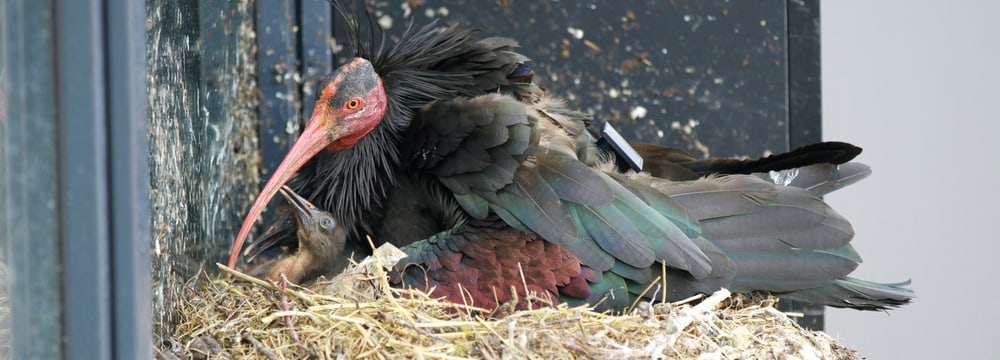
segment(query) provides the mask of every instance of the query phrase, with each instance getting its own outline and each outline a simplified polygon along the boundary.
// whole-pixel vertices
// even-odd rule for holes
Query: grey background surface
[[[1000,164],[995,149],[1000,130],[1000,23],[1000,1],[827,1],[821,2],[822,36],[824,138],[857,143],[866,149],[858,160],[870,164],[875,172],[869,179],[829,196],[828,200],[853,223],[857,233],[854,242],[865,261],[853,275],[870,280],[892,281],[911,278],[918,297],[910,306],[885,314],[828,309],[827,332],[870,359],[941,359],[996,358],[999,287],[993,282],[1000,244],[993,227],[1000,225]]]

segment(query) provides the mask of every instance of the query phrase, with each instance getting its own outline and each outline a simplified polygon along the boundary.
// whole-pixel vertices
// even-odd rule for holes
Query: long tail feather
[[[840,142],[822,142],[801,147],[788,152],[755,159],[713,158],[703,159],[697,158],[680,149],[664,147],[659,145],[637,143],[632,145],[645,161],[643,169],[655,177],[677,181],[691,180],[710,175],[722,175],[764,173],[799,168],[817,164],[841,164],[850,161],[863,150],[851,144]]]
[[[760,177],[774,183],[808,190],[814,194],[821,196],[857,182],[871,175],[871,168],[863,163],[852,162],[839,165],[827,164],[817,164],[804,167],[778,171],[772,171],[765,173],[760,173]]]
[[[908,303],[916,296],[911,289],[904,287],[910,284],[910,281],[895,283],[877,283],[849,277],[833,280],[833,283],[823,287],[796,291],[781,295],[785,297],[829,306],[851,308],[863,310],[885,310],[899,307]]]

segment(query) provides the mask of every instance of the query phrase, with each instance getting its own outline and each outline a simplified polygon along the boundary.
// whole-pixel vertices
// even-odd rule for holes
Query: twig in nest
[[[636,307],[639,302],[643,300],[646,294],[653,288],[658,286],[661,279],[659,276],[651,282],[636,298],[630,306],[625,312],[626,314],[632,312]],[[655,296],[651,296],[651,298],[655,298]],[[659,288],[656,289],[659,291]]]
[[[413,330],[419,334],[432,338],[441,342],[449,343],[450,344],[454,342],[450,340],[437,335],[430,332],[424,329],[419,328],[405,320],[399,320],[399,324],[404,326]]]
[[[281,298],[282,310],[286,311],[290,311],[288,300],[286,293],[288,290],[288,281],[284,273],[280,273],[282,289],[281,287],[282,294]],[[291,316],[285,316],[286,325],[289,329],[291,339],[295,343],[300,343],[299,337],[297,332],[294,326],[294,323]]]
[[[526,278],[524,274],[522,266],[520,262],[517,263],[519,273],[525,292],[527,304],[529,311],[534,309],[531,299],[528,295],[531,293],[527,285]]]
[[[251,276],[234,269],[228,267],[220,263],[216,263],[217,267],[221,270],[229,274],[238,279],[249,282],[255,285],[268,289],[276,291],[281,290],[276,286],[268,282]],[[308,306],[312,306],[317,305],[316,301],[300,291],[290,290],[286,290],[285,292],[297,298]]]
[[[559,319],[550,320],[543,323],[544,326],[551,326],[557,324],[569,322],[577,322],[581,320],[581,316],[577,315],[578,316],[575,316]]]
[[[245,333],[242,337],[251,343],[257,351],[270,360],[278,360],[279,358],[275,355],[273,351],[267,347],[262,343],[255,338],[249,333]]]
[[[546,333],[541,334],[551,343],[560,345],[564,349],[572,350],[580,354],[592,354],[593,352],[586,349],[575,343],[569,339],[563,338],[562,339],[554,337],[552,334]]]

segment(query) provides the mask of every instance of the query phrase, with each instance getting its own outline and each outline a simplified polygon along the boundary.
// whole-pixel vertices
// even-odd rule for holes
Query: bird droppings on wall
[[[592,113],[600,120],[614,122],[624,136],[632,140],[652,142],[683,148],[700,156],[760,156],[767,149],[781,149],[787,146],[787,90],[783,79],[787,70],[785,46],[784,7],[771,7],[764,3],[731,3],[721,4],[681,0],[667,2],[642,0],[554,2],[550,1],[517,3],[499,1],[480,4],[463,0],[422,0],[397,3],[378,1],[366,1],[379,23],[392,23],[388,33],[393,41],[412,23],[418,26],[436,18],[448,25],[461,24],[482,29],[484,34],[517,38],[537,72],[546,76],[539,84],[565,98],[569,107]],[[667,133],[662,137],[656,136],[657,126],[631,117],[635,106],[646,107],[649,119],[664,122],[674,119],[697,118],[709,125],[690,133]],[[728,129],[742,129],[734,136]]]
[[[172,0],[154,0],[147,6],[147,75],[149,110],[150,201],[152,208],[152,259],[155,336],[163,338],[175,320],[172,305],[182,293],[182,282],[200,271],[205,259],[223,257],[243,207],[257,190],[258,166],[256,120],[255,49],[252,19],[253,2],[233,3],[228,7],[201,12],[200,17],[188,16],[199,11],[191,8],[191,3]]]

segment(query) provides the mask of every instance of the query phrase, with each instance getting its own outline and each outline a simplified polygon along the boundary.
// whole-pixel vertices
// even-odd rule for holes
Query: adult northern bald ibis
[[[526,57],[515,52],[516,41],[497,37],[478,39],[475,31],[459,26],[439,28],[436,23],[408,31],[394,44],[386,44],[376,23],[368,21],[369,32],[344,9],[355,41],[356,57],[335,71],[322,86],[308,124],[252,206],[235,241],[228,264],[233,267],[253,222],[284,183],[333,215],[347,230],[347,246],[356,251],[366,248],[365,235],[400,246],[409,256],[400,263],[391,281],[402,286],[435,287],[435,295],[490,308],[528,290],[563,302],[600,304],[602,308],[625,308],[640,294],[677,299],[723,287],[738,291],[765,291],[833,306],[871,310],[890,308],[907,303],[914,294],[902,284],[881,284],[846,277],[862,261],[849,242],[854,234],[849,223],[821,200],[819,196],[865,177],[871,171],[864,164],[846,163],[861,150],[846,143],[823,143],[778,156],[756,160],[698,160],[680,151],[649,145],[636,147],[650,164],[650,172],[618,172],[597,149],[589,116],[566,108],[535,84]],[[644,293],[653,282],[667,286]]]

